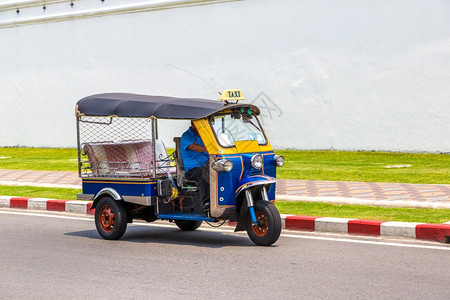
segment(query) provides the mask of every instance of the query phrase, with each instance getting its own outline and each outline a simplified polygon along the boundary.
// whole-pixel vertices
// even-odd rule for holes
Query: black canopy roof
[[[260,111],[257,107],[251,104],[227,104],[223,101],[192,98],[180,98],[160,96],[154,96],[123,93],[106,93],[104,94],[98,94],[86,97],[77,102],[77,115],[94,116],[140,117],[145,118],[152,117],[166,119],[196,119],[208,116],[224,110],[243,107],[252,109],[255,114],[259,115]]]

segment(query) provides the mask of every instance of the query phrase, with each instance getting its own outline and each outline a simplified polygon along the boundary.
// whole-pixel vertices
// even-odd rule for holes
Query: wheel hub
[[[260,237],[264,236],[268,231],[268,219],[266,215],[262,212],[260,211],[256,211],[255,213],[257,221],[257,225],[252,225],[252,229],[255,234],[256,235]]]
[[[110,232],[113,230],[115,222],[114,217],[114,213],[111,207],[106,205],[102,207],[100,211],[100,224],[102,228],[105,232]]]

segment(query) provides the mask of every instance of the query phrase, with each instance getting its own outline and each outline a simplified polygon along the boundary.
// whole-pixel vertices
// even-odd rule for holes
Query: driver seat
[[[181,137],[174,137],[173,140],[175,143],[176,148],[174,153],[176,164],[177,183],[178,185],[182,190],[197,191],[197,182],[190,180],[186,179],[185,176],[185,171],[183,162],[181,156]]]

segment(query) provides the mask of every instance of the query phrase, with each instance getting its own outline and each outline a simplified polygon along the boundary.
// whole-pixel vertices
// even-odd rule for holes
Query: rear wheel
[[[127,227],[127,213],[125,207],[117,201],[109,197],[103,197],[96,206],[95,215],[95,222],[98,233],[105,239],[110,240],[116,240],[121,238],[125,232]]]
[[[175,223],[181,230],[186,231],[192,231],[198,228],[202,223],[202,221],[198,221],[182,220],[175,220]]]
[[[268,246],[276,242],[280,236],[281,230],[281,218],[279,213],[277,209],[273,203],[266,201],[255,201],[254,208],[257,221],[257,225],[253,225],[252,220],[250,215],[250,211],[247,212],[246,223],[246,229],[248,234],[250,238],[255,244],[263,246]]]

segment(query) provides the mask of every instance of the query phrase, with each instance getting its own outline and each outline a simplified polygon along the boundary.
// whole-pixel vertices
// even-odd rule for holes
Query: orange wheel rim
[[[268,230],[268,219],[266,215],[262,212],[260,211],[256,211],[255,213],[257,221],[257,225],[252,225],[252,229],[255,235],[259,237],[262,237],[267,234]]]
[[[103,231],[107,232],[111,232],[113,230],[115,222],[114,217],[114,213],[111,207],[107,205],[106,205],[101,208],[99,215],[100,222],[99,222],[101,227]]]

